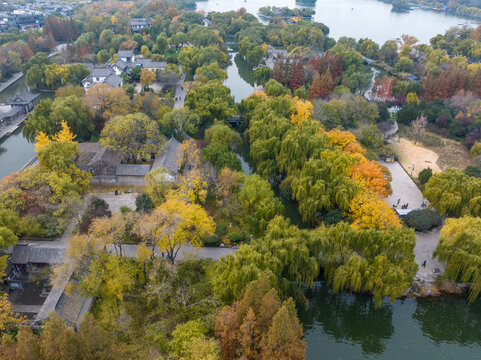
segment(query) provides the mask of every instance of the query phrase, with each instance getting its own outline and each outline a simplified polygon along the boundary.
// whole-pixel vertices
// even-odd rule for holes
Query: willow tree
[[[314,158],[309,159],[304,165],[298,176],[292,180],[291,185],[293,198],[299,202],[299,211],[304,221],[312,223],[315,219],[316,213],[323,210],[331,210],[337,208],[344,211],[348,209],[350,203],[359,190],[359,185],[349,178],[350,167],[354,164],[354,159],[350,156],[338,150],[325,150],[320,155],[318,159]]]
[[[278,166],[281,172],[290,175],[301,169],[304,163],[312,157],[318,156],[322,150],[326,149],[328,144],[329,140],[325,132],[322,128],[319,122],[311,120],[306,120],[299,123],[286,132],[282,140],[279,154],[277,158]]]
[[[291,126],[290,122],[287,118],[277,115],[271,110],[263,111],[257,110],[261,112],[251,119],[249,131],[250,143],[250,155],[256,164],[257,172],[263,177],[268,177],[272,178],[276,177],[279,172],[276,159],[280,151],[281,147],[282,138],[285,133]]]
[[[456,217],[463,216],[481,216],[481,180],[467,175],[462,171],[455,169],[449,169],[442,173],[434,174],[425,185],[424,195],[435,209],[442,215],[447,215]]]
[[[249,283],[260,278],[263,273],[270,279],[271,283],[279,292],[283,298],[291,294],[296,295],[299,299],[303,299],[302,294],[296,285],[304,284],[310,287],[319,273],[318,256],[323,237],[318,234],[311,236],[309,232],[290,225],[288,221],[278,216],[270,222],[265,237],[252,241],[249,245],[245,244],[233,255],[229,255],[221,258],[216,265],[216,270],[213,278],[214,292],[219,298],[228,303],[240,297]]]
[[[241,221],[250,233],[257,236],[263,234],[266,229],[268,222],[277,215],[282,215],[284,208],[281,202],[275,195],[268,181],[255,174],[246,178],[240,189],[239,196],[239,200],[243,216]]]
[[[476,299],[481,291],[481,218],[469,217],[464,217],[456,219],[447,219],[445,226],[442,228],[438,244],[433,254],[436,257],[442,262],[446,262],[446,269],[443,276],[453,281],[459,281],[472,284],[469,295],[469,301],[472,302]]]
[[[414,261],[414,248],[417,241],[413,229],[397,228],[391,227],[385,231],[373,230],[358,230],[345,223],[341,223],[333,227],[322,228],[313,231],[325,239],[322,246],[321,266],[324,268],[326,277],[332,284],[335,292],[346,290],[368,292],[372,292],[377,305],[381,304],[384,297],[389,296],[392,302],[403,294],[411,285],[413,277],[417,271],[417,265]]]

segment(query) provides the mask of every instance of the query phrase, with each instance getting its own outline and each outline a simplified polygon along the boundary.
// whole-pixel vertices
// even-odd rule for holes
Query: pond
[[[481,300],[469,305],[465,299],[455,298],[431,300],[419,300],[413,299],[397,300],[392,304],[386,301],[379,308],[375,308],[372,297],[345,293],[336,294],[323,282],[316,282],[314,289],[306,292],[309,303],[308,310],[300,310],[299,315],[302,322],[307,343],[307,360],[328,359],[421,359],[425,360],[454,359],[481,359]]]
[[[478,22],[440,12],[416,9],[405,13],[391,12],[392,5],[376,0],[318,0],[313,8],[317,11],[312,20],[326,24],[330,29],[330,36],[336,39],[342,36],[348,36],[356,38],[369,38],[381,44],[387,40],[399,38],[403,34],[410,34],[416,36],[422,43],[428,43],[431,38],[440,33],[444,33],[448,28],[461,24],[477,24]],[[258,9],[264,6],[273,6],[294,8],[302,6],[296,5],[296,0],[278,0],[274,2],[270,0],[209,0],[197,2],[197,10],[222,12],[238,9],[242,7],[246,8],[247,12],[257,15]]]

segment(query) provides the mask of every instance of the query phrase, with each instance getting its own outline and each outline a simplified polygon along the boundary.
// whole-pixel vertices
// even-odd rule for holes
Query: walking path
[[[0,140],[1,140],[5,137],[7,137],[20,127],[25,120],[26,120],[28,115],[26,114],[21,116],[12,123],[8,125],[2,126],[0,126]]]
[[[181,77],[176,86],[175,98],[176,98],[174,106],[175,109],[184,107],[185,98],[187,93],[184,87],[184,83],[186,75],[182,71],[180,68],[181,72]]]
[[[4,82],[0,83],[0,92],[2,92],[10,86],[21,78],[23,77],[23,73],[21,72],[13,74],[13,75],[10,79]]]
[[[441,264],[437,260],[432,258],[432,254],[438,242],[440,231],[440,227],[431,231],[423,233],[416,232],[417,242],[414,250],[415,254],[415,261],[419,266],[418,272],[415,277],[415,280],[419,280],[423,282],[432,284],[437,276],[443,273],[445,269],[445,264]],[[393,193],[386,199],[390,206],[397,204],[397,200],[400,199],[400,204],[409,203],[409,209],[418,209],[423,201],[423,196],[420,190],[398,162],[393,163],[383,163],[391,172],[393,178],[391,185]],[[426,267],[421,266],[426,260]]]
[[[81,213],[84,213],[89,202],[92,197],[97,197],[104,200],[109,204],[109,208],[113,213],[118,212],[123,205],[135,210],[135,203],[136,193],[128,193],[116,195],[112,192],[107,193],[91,193],[85,196]],[[175,260],[181,260],[188,257],[195,256],[204,259],[210,258],[216,260],[225,255],[234,253],[238,248],[197,248],[190,246],[183,246],[180,250]],[[68,239],[75,229],[78,223],[77,218],[73,217],[70,221],[65,231],[60,237],[53,241],[45,242],[28,242],[39,248],[59,249],[54,262],[61,263],[68,245]],[[127,244],[122,246],[122,250],[128,258],[137,256],[137,245],[131,245]],[[156,250],[156,256],[161,256],[161,252]]]

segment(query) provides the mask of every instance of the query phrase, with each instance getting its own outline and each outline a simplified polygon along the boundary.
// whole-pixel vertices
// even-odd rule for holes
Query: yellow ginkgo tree
[[[163,204],[159,206],[156,210],[140,219],[134,227],[134,231],[141,236],[143,240],[156,246],[159,251],[167,253],[169,259],[173,264],[180,249],[185,246],[201,247],[203,239],[214,234],[215,228],[215,224],[213,220],[200,205],[192,203],[188,203],[174,193],[171,193]]]

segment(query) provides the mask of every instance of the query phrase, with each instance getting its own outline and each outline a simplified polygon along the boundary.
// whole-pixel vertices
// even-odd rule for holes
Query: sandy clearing
[[[399,157],[399,161],[408,172],[411,172],[414,163],[414,170],[413,175],[417,177],[420,171],[429,166],[434,172],[440,172],[442,171],[440,167],[437,163],[439,158],[438,154],[431,150],[416,145],[407,139],[402,137],[399,141],[393,139],[391,143],[395,149]]]

